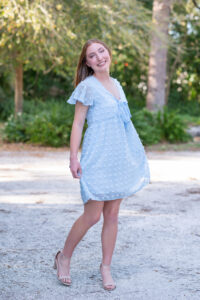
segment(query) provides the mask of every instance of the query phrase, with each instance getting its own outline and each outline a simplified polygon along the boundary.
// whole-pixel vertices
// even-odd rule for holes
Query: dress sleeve
[[[93,105],[93,97],[94,97],[92,93],[91,88],[84,83],[80,82],[76,87],[75,89],[68,100],[67,99],[67,103],[72,104],[76,104],[77,101],[81,102],[82,104],[86,106]]]

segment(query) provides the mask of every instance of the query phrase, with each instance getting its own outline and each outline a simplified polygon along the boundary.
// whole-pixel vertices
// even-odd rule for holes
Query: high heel
[[[62,276],[58,276],[59,270],[58,258],[59,254],[61,254],[65,257],[63,253],[60,251],[58,251],[55,257],[54,262],[53,268],[56,269],[57,269],[57,279],[63,284],[69,286],[71,285],[71,279],[69,275]],[[68,281],[63,281],[63,280],[67,280]],[[64,259],[68,260],[67,258]]]
[[[100,271],[102,276],[103,286],[104,289],[110,291],[114,290],[116,287],[116,286],[115,282],[111,279],[111,280],[107,282],[105,281],[102,273],[102,269],[104,269],[104,273],[106,270],[107,272],[110,271],[110,265],[105,265],[101,263],[100,267]]]

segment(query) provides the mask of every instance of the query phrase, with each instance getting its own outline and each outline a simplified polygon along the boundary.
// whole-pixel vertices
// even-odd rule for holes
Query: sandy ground
[[[100,237],[102,224],[102,220],[91,229],[77,247],[74,253],[71,272],[73,283],[71,287],[62,286],[56,279],[56,271],[52,268],[54,255],[63,246],[65,238],[73,223],[83,210],[78,179],[73,179],[68,168],[69,162],[69,152],[62,150],[53,151],[38,148],[30,150],[13,151],[1,149],[0,154],[0,244],[1,270],[0,287],[2,300],[40,299],[49,300],[111,299],[116,300],[165,300],[200,299],[200,179],[200,152],[148,152],[151,175],[151,184],[133,196],[123,200],[121,207],[119,219],[119,230],[117,242],[112,264],[112,273],[118,287],[112,292],[104,291],[100,279],[99,266],[101,259],[101,242]]]

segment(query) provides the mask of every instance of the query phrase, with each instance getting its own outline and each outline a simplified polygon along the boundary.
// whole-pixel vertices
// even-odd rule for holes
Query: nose
[[[97,60],[100,61],[101,59],[101,54],[97,53]]]

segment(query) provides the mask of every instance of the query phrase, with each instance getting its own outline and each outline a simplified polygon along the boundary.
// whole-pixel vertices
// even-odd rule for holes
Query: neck
[[[110,79],[110,75],[109,72],[101,72],[103,73],[97,72],[99,73],[94,73],[93,76],[94,76],[101,81],[106,81]]]

